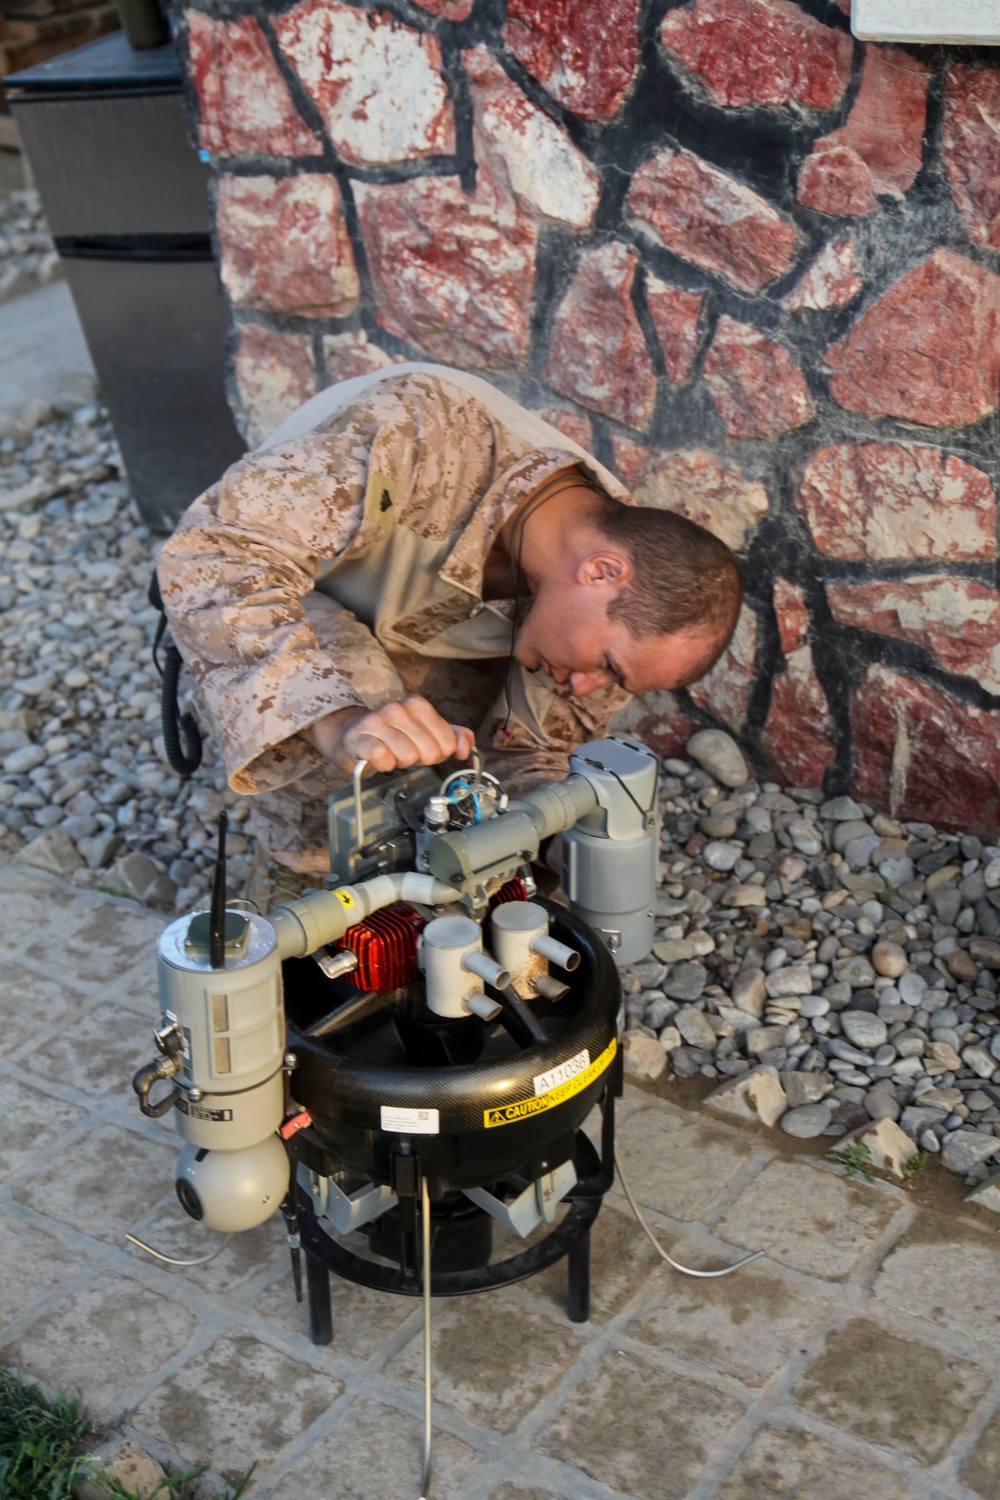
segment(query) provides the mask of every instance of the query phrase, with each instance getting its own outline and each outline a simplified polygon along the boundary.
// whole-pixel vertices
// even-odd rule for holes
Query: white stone
[[[91,1468],[113,1480],[128,1494],[147,1500],[155,1494],[162,1495],[166,1474],[162,1466],[131,1439],[116,1436],[81,1461],[85,1469]],[[75,1482],[74,1489],[75,1500],[107,1500],[108,1490],[106,1486],[89,1479]]]
[[[775,1068],[761,1065],[726,1082],[706,1097],[705,1107],[719,1114],[743,1120],[757,1120],[769,1127],[775,1125],[788,1108],[788,1101]]]
[[[905,1168],[917,1154],[918,1148],[912,1139],[891,1118],[883,1117],[872,1127],[862,1127],[843,1139],[869,1146],[869,1160],[871,1165],[880,1170],[887,1170],[899,1178],[905,1178]]]
[[[721,730],[707,729],[696,732],[686,744],[687,754],[725,786],[738,787],[750,779],[750,772],[741,750],[733,738]]]
[[[441,57],[438,41],[399,23],[373,25],[367,12],[340,5],[289,12],[288,34],[282,38],[287,57],[314,98],[319,99],[324,122],[336,148],[348,160],[361,163],[395,163],[424,156],[430,140],[445,135],[440,122],[451,113],[446,87],[436,64]],[[438,149],[450,150],[446,137],[439,142]]]
[[[667,1066],[667,1055],[659,1041],[642,1033],[625,1033],[622,1044],[625,1077],[640,1081],[655,1082],[665,1073]]]
[[[573,144],[566,132],[516,87],[482,45],[465,54],[465,68],[470,77],[472,98],[477,123],[496,174],[505,176],[514,195],[525,208],[545,217],[582,229],[591,222],[600,195],[600,179],[595,168]]]

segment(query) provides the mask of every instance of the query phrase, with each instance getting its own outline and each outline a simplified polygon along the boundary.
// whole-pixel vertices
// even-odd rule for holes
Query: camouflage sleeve
[[[342,660],[321,648],[302,602],[314,585],[321,561],[341,554],[363,526],[369,450],[356,428],[346,434],[315,434],[276,450],[246,456],[190,507],[161,551],[157,571],[172,634],[200,688],[216,730],[232,788],[249,794],[285,785],[316,766],[318,755],[298,733],[331,711],[363,703]]]
[[[522,793],[543,782],[565,778],[569,770],[569,754],[583,743],[609,735],[611,718],[632,696],[616,686],[600,689],[582,698],[575,697],[567,686],[557,685],[540,673],[530,673],[515,664],[506,685],[488,713],[479,733],[479,742],[487,747],[483,760],[511,793]]]

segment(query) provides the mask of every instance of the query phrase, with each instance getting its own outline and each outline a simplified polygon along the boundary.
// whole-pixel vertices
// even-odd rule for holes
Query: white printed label
[[[587,1069],[590,1064],[589,1050],[585,1049],[573,1057],[554,1068],[533,1078],[534,1094],[539,1096],[564,1083]]]
[[[380,1111],[382,1130],[399,1133],[435,1135],[439,1133],[439,1111],[435,1109],[415,1109],[387,1106],[382,1105]]]

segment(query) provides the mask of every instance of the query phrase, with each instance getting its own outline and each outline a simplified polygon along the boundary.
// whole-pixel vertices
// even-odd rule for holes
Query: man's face
[[[710,638],[702,633],[636,637],[623,618],[608,616],[608,594],[584,587],[552,591],[542,587],[515,639],[515,659],[530,671],[540,670],[560,684],[567,683],[578,698],[615,683],[634,694],[678,688],[696,679],[711,648]]]

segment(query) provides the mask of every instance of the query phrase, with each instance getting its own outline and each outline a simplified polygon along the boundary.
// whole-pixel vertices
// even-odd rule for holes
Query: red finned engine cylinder
[[[427,921],[411,905],[398,903],[378,911],[349,929],[336,945],[337,951],[348,950],[357,954],[358,966],[347,978],[357,989],[383,991],[400,988],[414,982],[417,977],[417,941]]]

